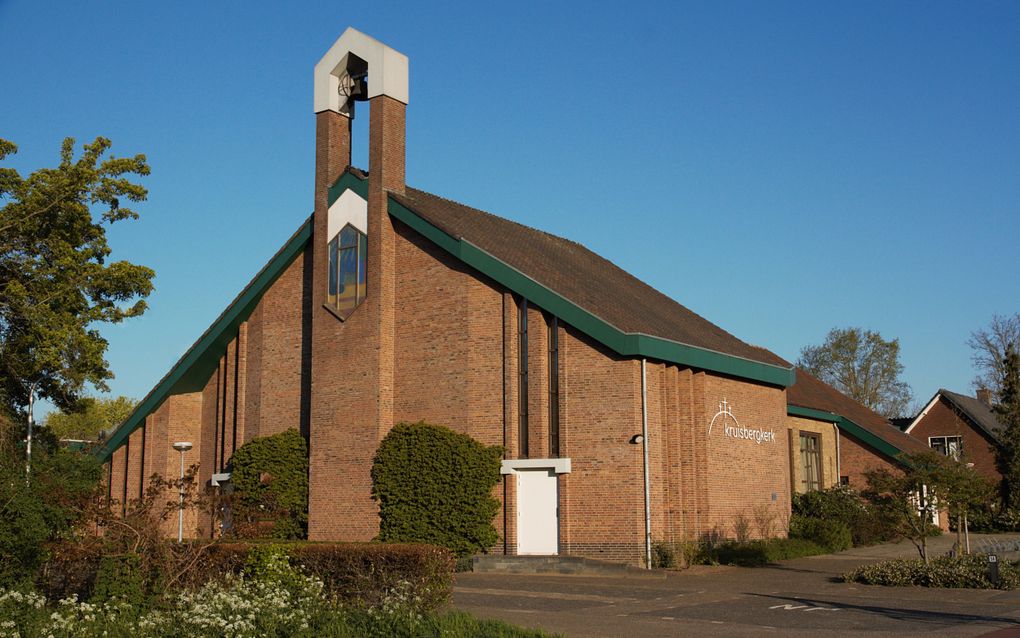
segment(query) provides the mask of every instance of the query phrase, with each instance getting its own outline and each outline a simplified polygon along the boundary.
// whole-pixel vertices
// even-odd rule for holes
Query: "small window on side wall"
[[[963,448],[962,436],[934,436],[929,438],[929,446],[936,451],[942,454],[953,458],[956,460],[960,460]]]
[[[353,226],[348,224],[328,243],[328,252],[329,265],[327,299],[327,305],[343,319],[347,318],[365,298],[366,294],[367,237]]]

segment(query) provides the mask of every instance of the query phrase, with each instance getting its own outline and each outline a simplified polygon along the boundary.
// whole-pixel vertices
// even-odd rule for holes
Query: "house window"
[[[528,303],[526,299],[522,299],[519,308],[519,394],[520,398],[519,411],[519,458],[528,458],[528,362]]]
[[[820,438],[817,434],[800,432],[800,449],[802,469],[801,491],[805,492],[822,489],[821,480],[821,463]]]
[[[549,394],[549,457],[556,458],[560,456],[559,425],[559,385],[558,381],[559,373],[558,324],[557,317],[551,316],[548,323],[549,329],[549,380],[548,384]]]
[[[329,273],[328,278],[327,305],[345,320],[365,298],[366,284],[367,236],[348,223],[328,244]]]
[[[929,446],[933,449],[944,455],[949,456],[957,460],[961,457],[963,445],[961,436],[935,436],[928,438]]]

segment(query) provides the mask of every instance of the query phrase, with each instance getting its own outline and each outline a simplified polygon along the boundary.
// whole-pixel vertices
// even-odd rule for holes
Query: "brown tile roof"
[[[837,414],[853,422],[888,443],[906,453],[917,453],[931,451],[929,447],[919,440],[902,432],[882,416],[801,369],[796,368],[796,383],[787,389],[787,404]]]
[[[454,238],[467,241],[625,333],[641,333],[746,359],[789,368],[790,366],[768,351],[747,344],[578,243],[412,188],[407,188],[405,195],[390,194],[391,198]]]

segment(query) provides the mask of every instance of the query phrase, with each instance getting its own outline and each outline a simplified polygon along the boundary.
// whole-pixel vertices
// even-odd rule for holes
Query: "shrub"
[[[847,486],[840,485],[824,490],[814,490],[803,493],[794,494],[792,501],[792,513],[808,517],[839,520],[845,522],[859,515],[865,508],[865,504],[855,490]]]
[[[733,516],[733,524],[732,522],[735,537],[738,542],[744,542],[750,539],[751,531],[751,520],[744,512],[740,512]]]
[[[14,456],[0,457],[0,571],[0,586],[29,583],[48,556],[47,544],[71,534],[83,513],[100,492],[99,483],[101,468],[97,460],[90,455],[40,444],[34,454],[30,480],[26,481],[24,461]]]
[[[50,544],[47,549],[48,560],[40,567],[35,579],[35,585],[39,592],[49,600],[59,600],[73,596],[85,600],[91,598],[102,555],[100,545],[96,543],[86,543],[64,540]]]
[[[798,515],[806,517],[840,522],[850,530],[852,546],[866,546],[891,540],[896,534],[890,521],[884,520],[875,509],[869,506],[853,488],[841,485],[829,489],[811,491],[801,494],[794,494],[792,501],[792,512],[794,516]]]
[[[721,544],[714,550],[714,558],[718,563],[751,567],[758,566],[779,561],[827,553],[825,548],[809,540],[798,538],[758,540],[741,543],[732,541]]]
[[[128,553],[117,555],[106,555],[100,559],[96,576],[92,599],[96,601],[107,601],[117,599],[135,606],[143,605],[148,588],[141,567],[141,559],[137,554]]]
[[[712,548],[709,542],[692,540],[681,540],[677,541],[662,541],[654,542],[652,548],[652,568],[667,569],[683,568],[698,564],[709,564],[713,562],[713,555]]]
[[[460,557],[487,550],[499,540],[492,522],[500,504],[491,494],[498,481],[502,448],[485,446],[467,435],[458,433],[448,428],[419,422],[414,424],[402,423],[395,426],[381,442],[372,466],[373,496],[380,506],[380,530],[378,539],[385,542],[409,542],[433,544],[448,548]]]
[[[453,555],[444,548],[425,545],[362,543],[301,543],[266,544],[236,543],[213,545],[204,554],[192,588],[224,574],[246,573],[252,576],[260,576],[276,555],[285,554],[293,566],[322,581],[325,592],[353,605],[371,608],[379,606],[392,592],[402,587],[411,587],[415,594],[414,607],[421,612],[436,610],[448,602],[452,591],[454,564]]]
[[[236,450],[230,460],[234,492],[231,505],[237,536],[252,537],[262,535],[265,529],[257,523],[271,521],[269,536],[281,539],[303,538],[307,535],[308,467],[307,443],[297,430],[291,429],[275,435],[255,438]]]
[[[661,569],[670,569],[678,567],[677,554],[675,544],[673,543],[659,541],[652,544],[652,568]]]
[[[852,545],[851,530],[843,523],[837,520],[822,519],[795,514],[790,518],[790,537],[810,540],[832,552],[837,552],[849,549]]]
[[[450,612],[440,615],[418,613],[406,605],[407,591],[393,592],[378,609],[354,609],[323,596],[322,582],[278,563],[267,579],[230,576],[194,592],[188,591],[165,595],[155,609],[136,608],[122,602],[84,603],[69,599],[48,606],[41,595],[0,589],[0,631],[4,635],[85,637],[100,636],[128,636],[142,638],[161,638],[167,636],[230,636],[234,638],[252,638],[266,636],[356,638],[388,638],[392,636],[442,636],[446,638],[544,638],[550,636],[540,630],[529,630],[498,621],[477,619],[463,612]]]
[[[927,565],[921,559],[907,560],[898,559],[859,567],[843,575],[844,581],[875,585],[898,586],[916,586],[946,588],[997,588],[989,580],[987,574],[987,554],[974,554],[960,557],[944,556],[933,558]],[[1015,589],[1020,587],[1020,568],[1017,563],[999,562],[1000,582],[997,589]]]

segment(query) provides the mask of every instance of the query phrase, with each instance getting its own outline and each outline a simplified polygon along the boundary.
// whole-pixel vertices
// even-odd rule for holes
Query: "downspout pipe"
[[[841,469],[840,434],[838,424],[834,422],[833,425],[835,437],[836,465],[836,485],[840,485],[842,480]]]
[[[646,359],[642,357],[641,364],[642,419],[643,472],[645,521],[645,547],[646,569],[652,569],[651,554],[651,523],[650,500],[649,469],[648,426],[647,390]]]

